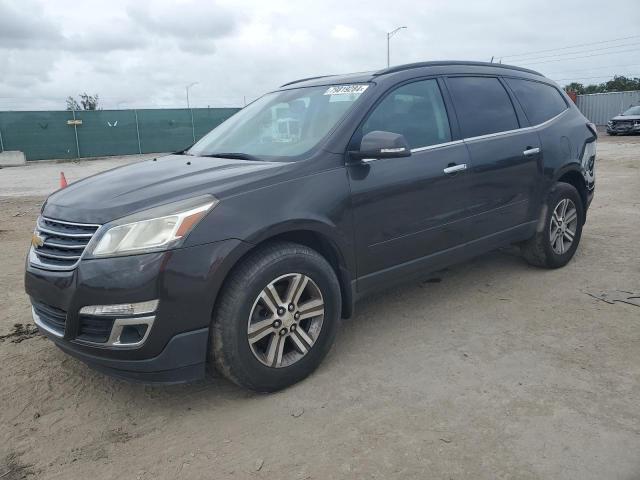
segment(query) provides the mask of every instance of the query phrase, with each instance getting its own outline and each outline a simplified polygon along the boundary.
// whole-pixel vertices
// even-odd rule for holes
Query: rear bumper
[[[587,194],[587,203],[586,201],[585,211],[588,210],[588,209],[592,202],[594,197],[595,191],[595,189],[591,189]]]

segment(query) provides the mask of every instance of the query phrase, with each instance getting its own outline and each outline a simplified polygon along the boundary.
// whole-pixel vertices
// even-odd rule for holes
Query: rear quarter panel
[[[545,184],[542,189],[542,201],[559,178],[567,172],[573,170],[581,172],[581,158],[586,142],[590,141],[593,137],[587,126],[588,121],[572,103],[563,114],[538,130],[543,152],[543,167]]]

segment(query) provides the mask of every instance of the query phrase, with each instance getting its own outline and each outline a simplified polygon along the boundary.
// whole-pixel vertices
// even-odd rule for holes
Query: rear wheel
[[[308,247],[292,243],[280,242],[271,244],[252,253],[236,267],[225,284],[214,313],[211,354],[213,363],[222,374],[239,385],[253,390],[265,392],[279,390],[303,379],[317,367],[331,347],[338,328],[341,308],[340,288],[332,267],[321,255]]]
[[[543,228],[522,245],[522,252],[525,259],[532,265],[549,268],[558,268],[567,264],[574,255],[580,241],[584,217],[584,209],[580,195],[572,185],[564,183],[558,183],[548,196],[543,223]]]

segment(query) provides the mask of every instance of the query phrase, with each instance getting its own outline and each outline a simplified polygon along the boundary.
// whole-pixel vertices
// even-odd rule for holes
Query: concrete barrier
[[[20,151],[4,151],[0,153],[0,167],[21,166],[26,164],[26,159],[24,153]]]

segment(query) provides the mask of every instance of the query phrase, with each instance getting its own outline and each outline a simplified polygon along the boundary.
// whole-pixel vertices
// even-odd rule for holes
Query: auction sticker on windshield
[[[362,94],[368,87],[368,85],[356,84],[350,85],[338,85],[329,87],[324,93],[324,95],[330,95],[353,94]]]

